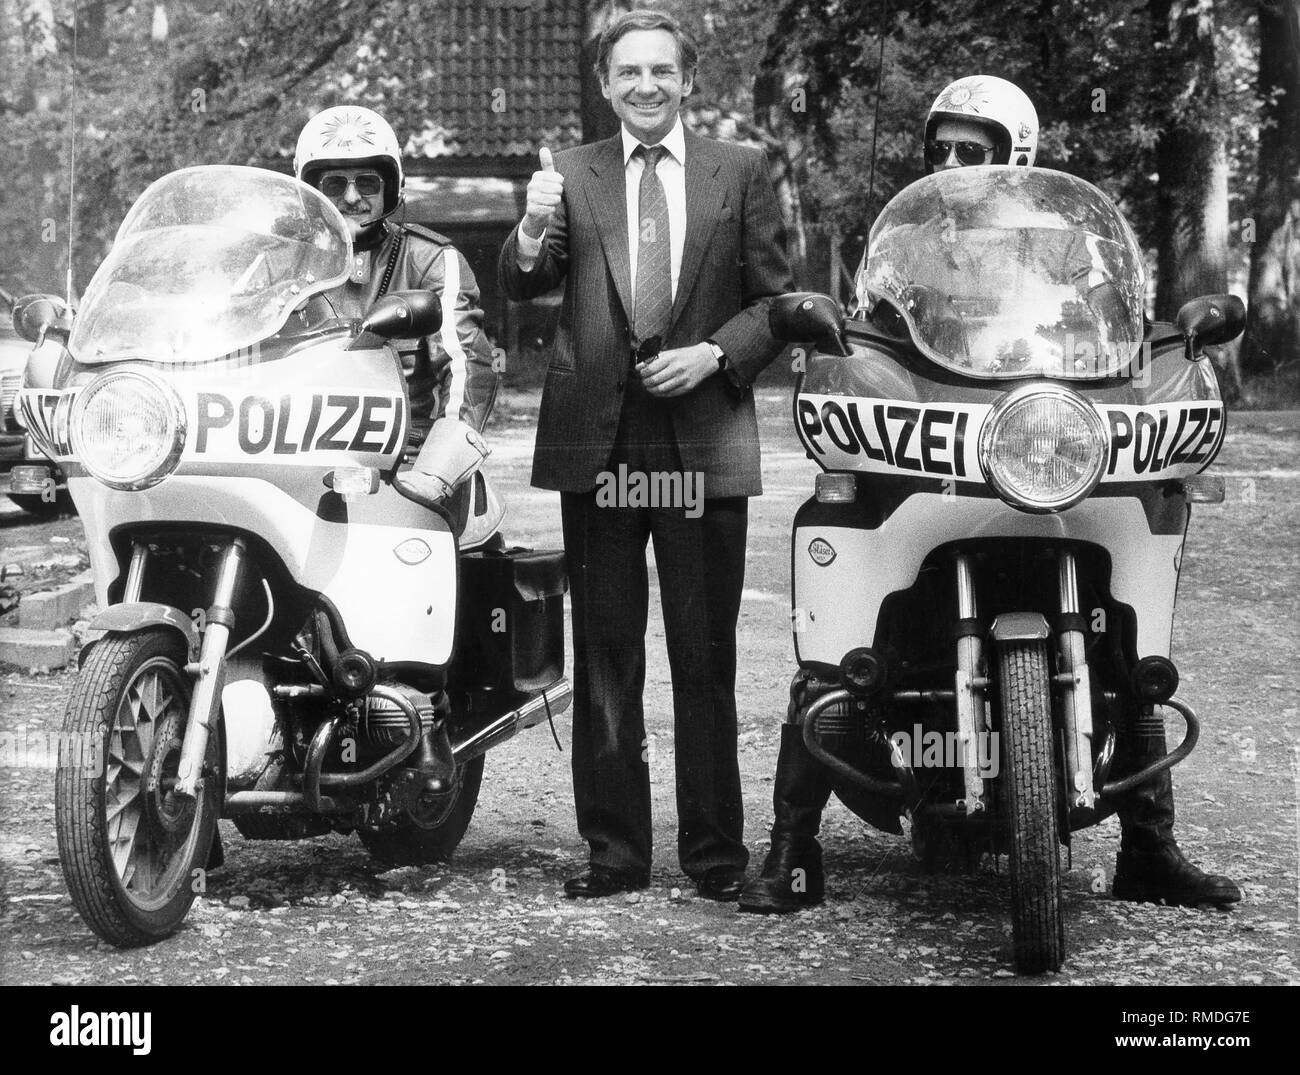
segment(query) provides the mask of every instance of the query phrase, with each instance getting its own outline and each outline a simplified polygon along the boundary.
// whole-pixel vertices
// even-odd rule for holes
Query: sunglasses
[[[987,163],[994,147],[988,147],[972,141],[943,141],[931,140],[926,143],[925,150],[927,163],[934,166],[945,163],[954,150],[958,161],[963,167]]]
[[[662,338],[658,333],[639,342],[632,355],[634,365],[653,360],[660,352],[662,348]]]
[[[383,188],[383,179],[378,173],[367,172],[354,176],[338,173],[327,173],[321,176],[317,188],[328,198],[342,197],[351,184],[361,197],[372,197],[380,194]]]

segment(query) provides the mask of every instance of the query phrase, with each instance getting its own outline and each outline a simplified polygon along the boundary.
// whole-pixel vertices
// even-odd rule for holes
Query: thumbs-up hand
[[[562,199],[564,180],[563,175],[555,170],[552,154],[544,145],[539,151],[540,170],[534,172],[528,184],[526,192],[526,211],[521,230],[531,238],[541,239]]]

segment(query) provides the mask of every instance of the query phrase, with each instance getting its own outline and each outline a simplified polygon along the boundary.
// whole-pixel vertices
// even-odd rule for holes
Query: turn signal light
[[[1179,682],[1179,674],[1173,662],[1162,656],[1148,656],[1139,660],[1134,670],[1132,678],[1134,689],[1140,699],[1144,702],[1154,704],[1163,704],[1176,692]]]
[[[865,696],[876,693],[884,687],[887,677],[887,669],[885,663],[877,652],[867,647],[860,647],[849,651],[840,662],[841,681],[845,689],[856,695]]]
[[[341,652],[332,671],[334,681],[339,690],[346,694],[357,697],[367,694],[374,685],[377,677],[377,671],[373,658],[362,649],[350,648]]]
[[[1184,484],[1185,494],[1189,502],[1222,503],[1225,499],[1225,482],[1223,476],[1199,474],[1185,479]]]
[[[851,473],[821,473],[815,477],[815,498],[820,503],[854,503],[856,499],[856,476]]]

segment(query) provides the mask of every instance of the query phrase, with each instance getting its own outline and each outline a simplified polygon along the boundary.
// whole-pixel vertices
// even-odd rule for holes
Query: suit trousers
[[[588,493],[561,493],[563,532],[571,589],[574,677],[572,768],[578,829],[589,844],[591,864],[647,875],[652,861],[650,765],[654,764],[654,745],[646,737],[643,702],[648,601],[647,541],[653,539],[672,682],[679,862],[685,874],[697,880],[713,867],[746,867],[749,855],[743,840],[743,807],[737,755],[736,631],[744,574],[749,501],[745,497],[709,498],[705,487],[690,518],[683,504],[650,506],[598,501],[599,488]],[[609,473],[674,474],[682,469],[667,402],[650,396],[630,372]]]

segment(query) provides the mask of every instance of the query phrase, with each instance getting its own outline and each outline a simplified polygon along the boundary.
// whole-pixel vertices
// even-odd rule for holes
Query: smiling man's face
[[[343,215],[354,241],[359,237],[366,224],[378,220],[383,214],[385,181],[374,166],[329,168],[314,181],[318,189],[330,199]]]
[[[673,128],[684,97],[690,94],[693,84],[693,75],[682,70],[675,37],[665,29],[631,31],[620,37],[611,50],[608,68],[602,80],[602,92],[627,130],[645,145],[657,144]]]

